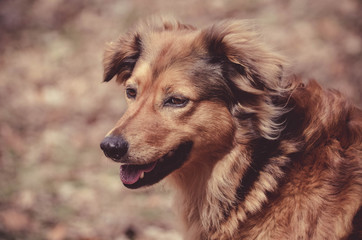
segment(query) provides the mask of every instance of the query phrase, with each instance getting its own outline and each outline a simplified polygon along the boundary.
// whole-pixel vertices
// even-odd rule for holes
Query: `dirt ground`
[[[362,106],[362,3],[358,0],[337,1],[333,0],[242,0],[176,1],[158,0],[154,1],[138,0],[76,0],[0,0],[0,239],[95,240],[123,240],[130,239],[153,240],[181,240],[179,224],[172,209],[172,192],[161,184],[150,188],[139,190],[126,190],[119,181],[119,166],[104,157],[99,147],[99,142],[121,115],[125,107],[122,90],[113,83],[102,83],[102,55],[105,44],[116,38],[139,19],[156,14],[171,14],[186,22],[201,27],[224,18],[235,18],[252,19],[261,30],[265,40],[289,58],[291,66],[287,73],[295,73],[306,78],[315,78],[324,86],[338,89],[352,99],[357,105]]]

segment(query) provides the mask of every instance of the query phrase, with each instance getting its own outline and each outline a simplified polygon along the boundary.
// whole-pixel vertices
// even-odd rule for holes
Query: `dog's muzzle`
[[[103,151],[107,158],[108,157],[117,162],[120,162],[120,159],[127,153],[128,149],[128,143],[123,137],[119,136],[107,136],[109,137],[105,137],[103,141],[101,142],[100,147]]]

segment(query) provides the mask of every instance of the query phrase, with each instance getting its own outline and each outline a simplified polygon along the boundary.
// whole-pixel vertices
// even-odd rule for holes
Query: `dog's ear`
[[[205,29],[201,33],[201,39],[212,61],[221,64],[224,78],[229,84],[234,96],[235,102],[233,106],[232,112],[236,118],[252,121],[256,134],[268,139],[276,139],[280,134],[283,128],[281,117],[286,110],[283,107],[283,100],[291,89],[287,82],[283,82],[283,66],[284,62],[283,58],[264,45],[258,32],[253,29],[254,25],[247,21],[224,21]]]
[[[244,21],[228,20],[213,25],[202,32],[202,36],[207,45],[208,51],[211,55],[217,58],[226,60],[229,64],[229,69],[232,68],[244,78],[235,80],[238,87],[245,88],[249,88],[248,90],[256,93],[260,91],[268,90],[275,91],[282,90],[281,86],[282,82],[281,81],[283,73],[283,66],[285,62],[282,57],[274,52],[265,45],[264,45],[260,35],[254,28],[255,24],[253,24],[249,21]]]
[[[104,81],[107,82],[111,80],[114,76],[118,74],[118,79],[122,82],[128,79],[132,73],[134,67],[141,53],[142,47],[142,43],[139,35],[136,31],[136,33],[130,33],[126,34],[120,38],[117,42],[111,42],[108,46],[105,51],[103,60],[104,70]]]

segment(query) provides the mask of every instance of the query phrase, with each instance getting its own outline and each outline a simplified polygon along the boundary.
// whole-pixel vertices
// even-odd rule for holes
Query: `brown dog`
[[[123,36],[106,50],[104,61],[104,81],[109,82],[114,76],[124,87],[129,108],[100,145],[106,155],[121,164],[121,180],[125,186],[132,189],[156,183],[165,177],[176,186],[179,195],[177,204],[185,224],[185,239],[193,240],[202,239],[354,239],[361,238],[362,164],[362,112],[347,101],[336,91],[323,90],[314,80],[304,86],[299,80],[283,78],[283,59],[260,42],[258,35],[244,21],[225,21],[200,30],[173,20],[160,19],[145,22]]]

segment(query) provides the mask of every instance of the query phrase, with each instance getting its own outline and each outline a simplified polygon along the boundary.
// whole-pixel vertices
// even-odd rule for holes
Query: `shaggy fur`
[[[115,161],[137,165],[170,160],[162,156],[172,156],[181,143],[191,143],[192,147],[182,160],[182,164],[165,173],[167,181],[173,183],[178,192],[176,204],[184,223],[185,239],[191,240],[262,239],[361,239],[362,165],[362,112],[334,90],[324,90],[314,80],[304,85],[299,79],[283,77],[283,58],[261,43],[260,36],[244,21],[224,21],[203,29],[197,29],[170,19],[160,18],[141,23],[107,48],[104,59],[104,81],[110,81],[114,76],[126,88],[129,107],[127,111],[108,135],[113,137],[122,136],[127,153]],[[147,182],[147,171],[143,185],[154,184]]]

